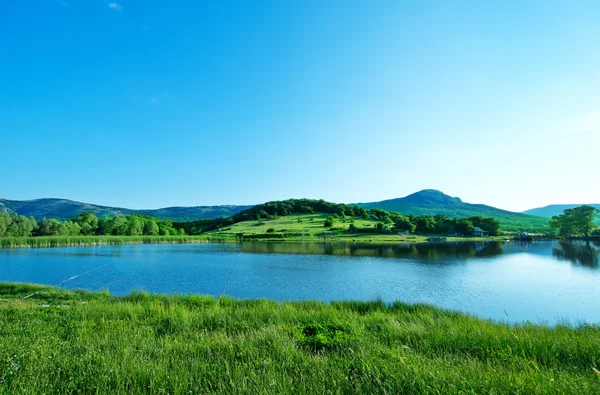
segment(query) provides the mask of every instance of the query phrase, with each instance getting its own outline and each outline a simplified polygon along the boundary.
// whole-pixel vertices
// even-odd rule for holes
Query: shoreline
[[[320,244],[324,243],[324,238],[316,236],[280,238],[256,238],[249,236],[239,239],[230,234],[218,236],[214,235],[186,236],[46,236],[11,238],[0,238],[0,248],[49,248],[118,245],[157,244],[191,244],[214,243],[238,243],[242,242],[259,243],[311,243]],[[445,241],[429,241],[427,236],[400,237],[387,235],[374,234],[359,237],[351,236],[340,236],[328,238],[325,243],[364,244],[382,245],[405,244],[424,244],[439,245],[459,243],[498,242],[522,242],[511,238],[507,240],[502,236],[486,238],[476,237],[466,237],[462,238],[452,237],[447,237]],[[551,238],[541,238],[534,241],[526,241],[528,242],[558,240]]]

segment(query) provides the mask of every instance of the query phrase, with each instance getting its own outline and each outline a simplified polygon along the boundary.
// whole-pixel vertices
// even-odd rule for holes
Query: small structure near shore
[[[489,236],[489,232],[482,229],[478,227],[474,227],[473,234],[473,236],[480,237],[487,237]]]

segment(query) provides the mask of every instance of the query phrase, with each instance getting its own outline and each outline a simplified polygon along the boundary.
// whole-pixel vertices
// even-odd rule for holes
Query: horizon
[[[149,207],[132,207],[118,204],[114,205],[110,205],[89,201],[83,201],[62,197],[44,197],[28,199],[11,199],[0,196],[0,199],[4,199],[14,201],[33,201],[45,199],[50,199],[71,201],[76,203],[89,204],[105,207],[111,207],[136,210],[153,210],[173,208],[209,207],[226,206],[247,206],[251,207],[272,201],[265,201],[247,204],[232,204],[224,203],[209,205],[202,204],[190,206],[175,205],[171,206]],[[466,201],[459,196],[448,195],[443,191],[431,188],[427,188],[401,197],[382,199],[370,202],[363,201],[359,202],[348,202],[342,201],[333,203],[356,205],[381,202],[398,199],[402,199],[412,195],[428,191],[433,191],[441,193],[451,198],[458,198],[464,203],[475,205],[487,205],[486,203]],[[586,203],[560,203],[543,206],[534,207],[521,211],[515,211],[507,210],[501,207],[491,206],[495,208],[516,213],[524,213],[529,210],[548,207],[549,206],[578,205],[599,205],[600,203],[590,202]],[[304,199],[319,200],[322,198],[296,197],[287,198],[277,200]],[[328,199],[321,199],[326,201]]]
[[[0,33],[11,38],[0,42],[0,50],[9,61],[0,64],[2,122],[0,128],[3,199],[30,200],[52,196],[80,202],[135,209],[225,205],[246,205],[302,197],[349,203],[372,202],[400,198],[431,187],[468,203],[483,204],[515,212],[556,204],[598,204],[600,188],[589,176],[600,163],[596,152],[600,144],[600,50],[599,3],[570,4],[559,1],[503,2],[499,4],[362,2],[326,3],[311,1],[294,4],[269,1],[258,4],[221,3],[215,4],[113,1],[48,0],[32,3],[28,1],[5,3],[0,18]]]

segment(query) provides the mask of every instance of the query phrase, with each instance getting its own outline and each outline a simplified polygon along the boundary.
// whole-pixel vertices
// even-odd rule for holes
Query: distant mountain
[[[539,208],[532,209],[522,212],[525,214],[534,215],[542,217],[549,218],[554,217],[552,216],[563,214],[564,210],[581,206],[584,204],[570,204],[560,205],[551,205]],[[600,210],[600,204],[589,204],[587,205],[595,207]]]
[[[493,217],[500,221],[504,230],[518,230],[539,229],[548,227],[548,220],[542,217],[525,214],[512,212],[481,204],[471,204],[463,202],[460,198],[449,196],[437,190],[427,189],[410,195],[403,198],[399,198],[369,203],[358,203],[356,204],[368,209],[373,208],[379,208],[384,210],[398,212],[410,215],[432,215],[443,214],[449,217],[465,217],[476,216]]]
[[[143,215],[150,216],[161,219],[167,219],[175,221],[189,221],[210,218],[228,217],[253,206],[235,206],[231,205],[213,206],[179,207],[171,207],[152,210],[138,210],[97,205],[62,199],[46,198],[26,201],[20,201],[0,199],[0,211],[7,211],[11,213],[15,212],[28,217],[32,216],[37,220],[44,218],[54,218],[62,220],[67,220],[75,217],[83,212],[91,212],[100,217],[111,217],[119,215]]]

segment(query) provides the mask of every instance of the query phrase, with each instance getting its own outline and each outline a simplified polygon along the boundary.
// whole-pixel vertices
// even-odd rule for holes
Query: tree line
[[[591,236],[600,236],[600,231],[596,222],[600,217],[600,210],[588,205],[585,205],[574,208],[564,210],[563,214],[557,216],[553,216],[549,222],[550,227],[556,231],[557,231],[558,235],[564,237],[583,237],[588,240]]]
[[[156,236],[161,235],[185,235],[185,231],[181,228],[177,229],[173,227],[172,221],[137,215],[109,217],[98,219],[93,213],[85,212],[68,221],[62,221],[55,219],[43,219],[38,222],[32,217],[28,218],[14,213],[0,212],[0,237],[52,236],[105,235],[135,236],[144,235]]]
[[[331,214],[324,223],[325,227],[339,229],[336,225],[340,222],[345,223],[347,218],[362,218],[377,221],[376,228],[358,229],[351,221],[347,229],[352,232],[376,232],[385,233],[395,231],[409,231],[410,233],[439,234],[459,233],[465,235],[469,235],[473,233],[475,227],[480,227],[493,236],[500,234],[500,222],[496,219],[477,216],[458,219],[448,217],[444,215],[428,216],[405,215],[380,209],[374,208],[368,210],[362,207],[328,202],[322,200],[300,199],[291,199],[287,200],[270,202],[258,205],[227,218],[208,219],[186,222],[174,222],[173,227],[184,229],[187,234],[196,235],[229,226],[235,223],[251,220],[267,220],[293,214],[301,214],[320,213]]]

